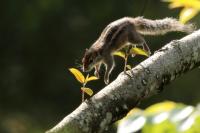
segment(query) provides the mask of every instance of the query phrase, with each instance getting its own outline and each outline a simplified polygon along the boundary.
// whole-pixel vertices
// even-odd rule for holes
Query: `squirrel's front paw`
[[[149,49],[148,54],[149,57],[151,55],[151,51]]]
[[[94,74],[97,78],[100,78],[99,73],[98,71],[95,71]]]
[[[109,84],[109,78],[104,78],[104,81],[106,85]]]

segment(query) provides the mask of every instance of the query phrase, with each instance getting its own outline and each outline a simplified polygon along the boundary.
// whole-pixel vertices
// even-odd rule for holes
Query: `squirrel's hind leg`
[[[145,40],[136,30],[133,30],[129,32],[128,40],[130,43],[138,45],[143,47],[144,50],[148,52],[149,56],[151,53],[150,49]]]
[[[99,73],[101,65],[101,63],[100,63],[95,66],[95,70],[94,74],[98,79],[100,77]]]
[[[104,75],[104,80],[105,84],[108,84],[109,82],[109,78],[112,71],[115,65],[113,56],[111,55],[109,55],[105,57],[104,60],[104,64],[106,68],[106,71]]]

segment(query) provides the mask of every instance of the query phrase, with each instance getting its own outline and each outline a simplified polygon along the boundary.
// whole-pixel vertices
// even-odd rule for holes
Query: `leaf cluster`
[[[180,22],[185,23],[192,19],[195,16],[199,13],[200,9],[200,0],[163,0],[164,2],[168,2],[170,3],[169,6],[170,9],[177,8],[182,8],[181,13],[180,11],[179,18]]]
[[[194,106],[186,105],[169,101],[164,101],[166,102],[163,102],[152,105],[144,110],[137,108],[132,109],[122,120],[118,121],[118,133],[124,133],[124,132],[128,133],[132,133],[140,131],[142,133],[165,133],[163,132],[172,133],[178,132],[181,133],[194,133],[200,132],[200,110],[199,106],[195,107]]]
[[[99,79],[95,76],[89,76],[89,73],[85,78],[84,76],[78,69],[74,68],[70,68],[69,71],[73,74],[77,81],[79,81],[82,85],[81,89],[82,91],[83,92],[89,95],[90,96],[94,95],[93,94],[93,90],[89,88],[85,87],[87,83],[91,81]]]
[[[127,46],[125,49],[126,52],[122,51],[123,50],[119,51],[117,51],[113,54],[116,56],[123,58],[125,62],[124,67],[124,71],[125,73],[127,67],[130,71],[131,68],[131,65],[127,64],[127,61],[130,54],[132,57],[135,57],[135,55],[142,55],[148,57],[149,57],[148,52],[142,49],[135,47],[133,47],[129,49],[128,48]]]

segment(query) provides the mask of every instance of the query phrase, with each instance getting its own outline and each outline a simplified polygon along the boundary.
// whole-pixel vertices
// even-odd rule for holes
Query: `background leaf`
[[[85,78],[81,72],[77,69],[73,68],[70,68],[69,70],[75,77],[79,82],[83,84],[85,82]]]
[[[142,133],[177,133],[176,129],[176,125],[167,120],[168,121],[165,121],[159,124],[155,124],[149,123],[147,122],[144,126],[142,130]]]
[[[119,124],[118,128],[117,133],[133,133],[139,131],[141,129],[142,129],[146,122],[146,118],[143,114],[143,111],[139,109],[132,109],[131,111],[126,117],[119,121]]]
[[[82,87],[81,90],[90,96],[94,95],[93,94],[93,90],[89,88]]]
[[[145,114],[149,114],[148,115],[159,113],[164,111],[168,111],[173,109],[178,105],[176,103],[169,101],[165,101],[167,102],[163,102],[155,104],[150,106],[146,109],[145,110]]]
[[[174,133],[178,132],[185,133],[196,133],[200,132],[200,127],[199,129],[200,123],[200,112],[199,107],[189,106],[179,103],[172,102],[170,101],[165,101],[167,102],[163,102],[152,105],[144,110],[144,111],[140,109],[136,108],[131,110],[124,118],[118,121],[118,133],[123,133],[123,131],[125,131],[129,133],[139,132],[146,133],[161,133],[165,132],[170,133]]]
[[[169,7],[170,9],[177,8],[184,6],[182,3],[176,2],[172,2],[174,3],[169,4]]]
[[[180,14],[179,19],[182,23],[185,23],[191,19],[195,16],[196,16],[199,11],[199,10],[192,8],[183,8],[185,9],[181,10]]]

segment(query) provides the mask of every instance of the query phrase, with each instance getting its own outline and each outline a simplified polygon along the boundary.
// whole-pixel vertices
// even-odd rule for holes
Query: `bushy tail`
[[[195,26],[192,24],[183,24],[176,20],[177,19],[171,18],[166,18],[158,20],[153,20],[145,19],[142,17],[138,17],[133,19],[133,22],[137,31],[142,34],[147,35],[160,35],[164,34],[168,32],[177,31],[181,32],[190,33],[194,31],[195,30]]]

